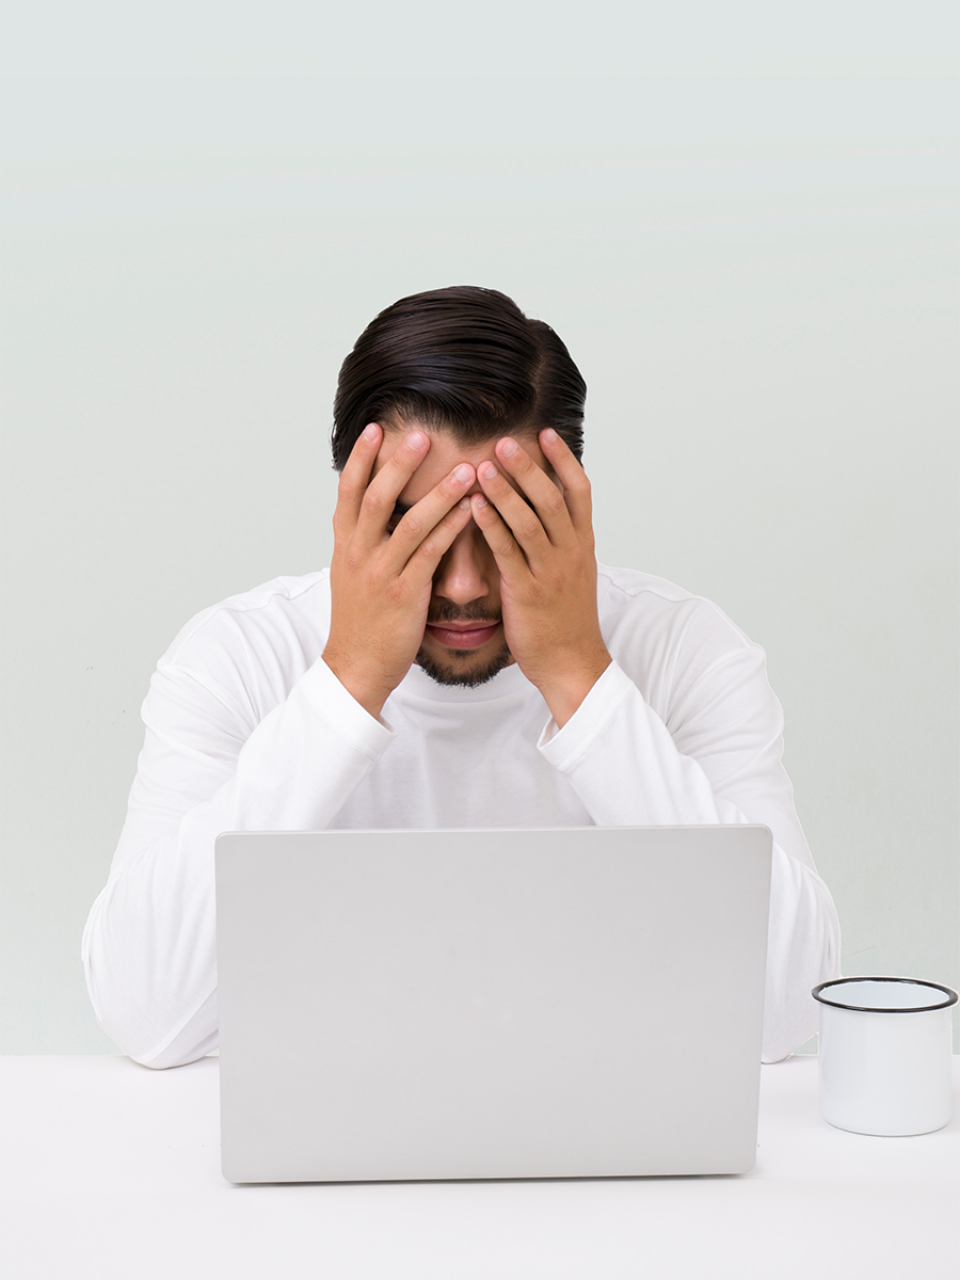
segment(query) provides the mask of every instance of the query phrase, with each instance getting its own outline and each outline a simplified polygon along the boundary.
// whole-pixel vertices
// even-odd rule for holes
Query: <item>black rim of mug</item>
[[[900,1014],[925,1012],[949,1008],[960,999],[957,992],[943,985],[919,979],[885,976],[859,976],[831,980],[820,984],[812,990],[811,994],[820,1003],[848,1011]],[[935,1004],[915,1007],[897,1008],[879,1008],[871,1006],[857,1006],[828,999],[819,993],[835,986],[863,982],[901,983],[930,988],[943,992],[948,998]]]

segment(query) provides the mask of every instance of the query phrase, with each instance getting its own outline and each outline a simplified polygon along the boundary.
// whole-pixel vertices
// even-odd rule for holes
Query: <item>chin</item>
[[[416,661],[426,674],[441,685],[456,686],[472,688],[486,683],[514,660],[505,643],[491,658],[479,659],[474,651],[445,650],[445,660],[439,660],[431,656],[422,649],[417,654]]]

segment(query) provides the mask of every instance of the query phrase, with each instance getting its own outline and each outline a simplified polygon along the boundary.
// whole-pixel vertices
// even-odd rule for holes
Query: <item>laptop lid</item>
[[[715,827],[225,833],[216,842],[222,1152],[224,1177],[235,1182],[330,1181],[744,1173],[755,1162],[772,836],[765,826]]]

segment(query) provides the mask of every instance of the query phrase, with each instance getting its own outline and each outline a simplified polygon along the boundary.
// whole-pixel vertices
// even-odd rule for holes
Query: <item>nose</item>
[[[495,563],[485,539],[472,519],[458,535],[439,563],[433,582],[434,597],[442,597],[461,608],[490,594]]]

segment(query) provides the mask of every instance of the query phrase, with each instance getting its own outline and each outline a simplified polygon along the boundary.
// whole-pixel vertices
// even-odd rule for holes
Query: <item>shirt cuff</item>
[[[381,718],[376,720],[357,702],[322,659],[318,659],[300,680],[299,687],[314,713],[354,749],[373,761],[377,761],[396,736],[396,732],[390,724]]]
[[[555,769],[561,772],[569,772],[583,758],[625,702],[638,692],[635,685],[615,661],[611,661],[571,718],[560,729],[552,716],[536,744],[541,753]]]

